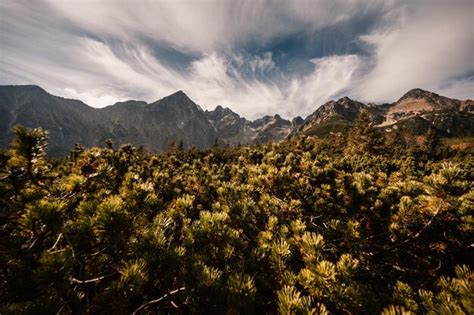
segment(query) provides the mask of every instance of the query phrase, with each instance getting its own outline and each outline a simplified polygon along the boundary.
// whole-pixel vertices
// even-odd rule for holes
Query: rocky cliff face
[[[335,101],[332,100],[326,103],[321,106],[314,112],[305,119],[301,126],[299,130],[303,132],[309,130],[314,126],[331,120],[338,119],[350,121],[355,121],[361,110],[367,107],[365,104],[352,100],[348,96]]]
[[[210,123],[213,125],[220,139],[230,144],[235,145],[240,143],[245,144],[252,135],[252,131],[249,125],[249,121],[239,115],[228,108],[225,108],[221,106],[217,106],[215,110],[211,111],[206,111],[205,114]]]
[[[215,128],[221,139],[226,142],[232,145],[243,144],[259,144],[271,141],[279,141],[284,139],[293,132],[297,130],[302,122],[302,117],[297,117],[291,121],[283,119],[279,115],[269,116],[265,116],[259,119],[252,121],[245,119],[229,109],[218,106],[214,111],[206,111],[206,115]]]
[[[291,121],[286,120],[282,118],[278,115],[272,116],[265,116],[262,118],[256,120],[251,123],[253,130],[257,131],[253,138],[253,142],[257,144],[268,142],[270,141],[281,140],[285,138],[294,130],[299,126],[294,126]]]

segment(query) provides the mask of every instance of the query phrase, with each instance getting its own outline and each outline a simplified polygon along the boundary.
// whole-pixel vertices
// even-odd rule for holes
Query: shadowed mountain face
[[[104,131],[101,121],[103,116],[99,110],[92,108],[81,102],[76,100],[70,100],[50,95],[42,89],[36,86],[10,86],[6,87],[0,87],[0,144],[3,148],[8,147],[12,137],[11,130],[15,124],[21,124],[28,127],[42,127],[50,132],[49,150],[51,153],[64,154],[69,150],[74,143],[79,143],[86,146],[91,146],[96,144],[96,137]]]
[[[173,142],[183,141],[188,147],[195,146],[201,148],[210,147],[218,136],[214,128],[207,119],[202,109],[188,98],[184,93],[180,91],[151,104],[137,101],[122,102],[100,109],[93,108],[79,101],[54,96],[35,86],[2,86],[0,90],[1,135],[0,142],[1,147],[8,147],[12,137],[11,128],[16,124],[21,124],[27,127],[41,127],[49,131],[50,138],[49,153],[56,155],[66,155],[75,142],[85,146],[103,145],[107,138],[118,144],[131,143],[137,146],[141,145],[149,149],[164,150]]]
[[[16,123],[30,128],[41,127],[49,131],[50,138],[48,152],[54,155],[62,155],[67,154],[75,142],[85,146],[103,145],[106,140],[110,139],[117,144],[130,143],[153,150],[165,151],[173,141],[177,143],[182,141],[185,147],[210,148],[216,139],[234,145],[239,143],[251,144],[284,139],[295,128],[293,123],[278,116],[271,117],[267,116],[253,122],[249,121],[228,109],[218,107],[213,111],[204,111],[181,91],[150,104],[139,101],[120,102],[101,109],[93,108],[79,101],[53,96],[37,86],[0,86],[0,147],[7,148],[12,138],[11,129]]]
[[[30,128],[41,127],[50,132],[49,153],[55,155],[66,155],[75,143],[85,146],[103,145],[108,138],[117,144],[130,143],[150,149],[161,151],[166,150],[173,141],[177,143],[182,141],[185,147],[210,148],[215,140],[232,145],[243,144],[257,144],[285,139],[290,135],[302,134],[320,136],[348,130],[362,110],[367,109],[372,113],[377,126],[388,130],[395,127],[414,135],[422,134],[431,128],[444,137],[474,136],[474,102],[470,100],[462,101],[448,98],[419,89],[409,91],[395,103],[380,105],[367,105],[347,97],[325,103],[305,119],[297,117],[291,121],[283,119],[278,115],[268,116],[252,121],[247,120],[229,109],[218,105],[214,111],[204,111],[181,91],[150,104],[140,101],[131,101],[121,102],[101,109],[93,108],[80,101],[53,96],[37,86],[0,86],[0,147],[7,148],[12,138],[11,129],[16,123]]]
[[[98,138],[99,143],[104,143],[105,140],[109,138],[120,143],[131,143],[135,145],[140,145],[152,149],[165,150],[173,141],[178,142],[182,141],[185,146],[190,147],[195,146],[199,148],[206,148],[211,146],[213,142],[218,136],[214,128],[205,115],[204,111],[181,91],[179,91],[156,102],[149,104],[142,102],[136,102],[132,101],[116,104],[100,110],[102,114],[106,116],[106,122],[105,127],[107,133]]]

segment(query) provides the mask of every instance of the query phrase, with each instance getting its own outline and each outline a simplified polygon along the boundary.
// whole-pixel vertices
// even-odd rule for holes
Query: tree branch
[[[440,212],[440,209],[438,209],[433,215],[427,223],[414,235],[395,245],[391,247],[392,249],[403,245],[413,240],[418,238],[433,222],[434,220]]]
[[[68,279],[72,282],[71,283],[85,284],[98,282],[104,279],[112,276],[116,274],[116,272],[113,273],[95,278],[86,280],[80,280],[73,277],[71,277]]]
[[[63,234],[61,233],[60,233],[57,238],[54,244],[53,245],[49,250],[49,252],[53,251],[59,242]]]
[[[160,302],[169,296],[173,295],[181,291],[185,290],[185,289],[184,285],[183,287],[177,289],[169,292],[164,295],[158,299],[152,300],[142,305],[133,312],[132,315],[134,315],[136,314],[143,309],[153,304],[159,303]]]

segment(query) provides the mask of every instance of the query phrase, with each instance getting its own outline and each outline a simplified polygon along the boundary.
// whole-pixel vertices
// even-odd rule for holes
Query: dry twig
[[[160,302],[169,296],[173,295],[181,291],[185,290],[185,287],[182,287],[175,290],[171,291],[159,298],[154,300],[152,300],[142,305],[133,312],[132,315],[134,315],[136,314],[143,309],[153,304],[159,303]]]

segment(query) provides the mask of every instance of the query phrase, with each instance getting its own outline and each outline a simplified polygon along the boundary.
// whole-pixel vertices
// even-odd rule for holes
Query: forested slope
[[[260,146],[202,151],[172,148],[164,155],[151,155],[127,145],[115,149],[109,141],[107,147],[86,149],[76,146],[65,159],[47,159],[45,155],[46,135],[41,129],[29,130],[17,127],[11,149],[0,153],[0,252],[0,314],[140,313],[315,314],[470,314],[474,313],[473,254],[474,163],[472,152],[456,151],[443,147],[434,135],[428,135],[423,145],[407,142],[396,133],[384,138],[366,122],[367,117],[360,117],[348,138],[337,136],[324,140],[301,137],[288,142]]]

